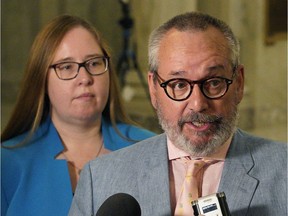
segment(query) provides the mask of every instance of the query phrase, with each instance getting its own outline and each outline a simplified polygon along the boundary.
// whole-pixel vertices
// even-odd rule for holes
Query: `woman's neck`
[[[97,157],[102,154],[106,154],[107,153],[105,149],[102,135],[101,130],[101,119],[98,120],[92,123],[75,123],[58,121],[51,119],[59,135],[63,145],[64,149],[63,151],[59,153],[56,159],[63,159],[67,161],[73,191],[75,190],[79,177],[80,172],[85,164],[89,161]]]

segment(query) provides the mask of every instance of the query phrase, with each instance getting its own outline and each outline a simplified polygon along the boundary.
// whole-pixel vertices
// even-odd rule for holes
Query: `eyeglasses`
[[[70,80],[76,78],[79,73],[80,67],[84,67],[89,74],[93,76],[101,75],[101,74],[105,73],[108,69],[108,63],[109,57],[106,57],[102,56],[100,57],[96,57],[88,60],[81,63],[73,62],[63,62],[51,65],[50,68],[53,68],[56,73],[57,77],[62,80]]]
[[[163,88],[164,88],[166,95],[171,99],[175,101],[183,101],[189,98],[193,90],[194,84],[198,84],[204,96],[209,99],[218,99],[224,96],[228,90],[230,84],[234,81],[226,78],[217,76],[197,81],[188,80],[183,78],[176,78],[165,81],[161,78],[157,72],[155,72],[159,85]],[[233,73],[232,79],[233,79],[234,75]]]

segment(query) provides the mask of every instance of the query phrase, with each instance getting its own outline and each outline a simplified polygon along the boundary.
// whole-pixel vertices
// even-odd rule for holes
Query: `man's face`
[[[153,74],[149,73],[148,77],[149,89],[152,103],[157,112],[160,123],[170,140],[179,148],[195,156],[207,156],[213,153],[229,139],[234,131],[237,117],[237,105],[241,100],[243,95],[244,75],[243,66],[238,66],[236,73],[239,75],[235,77],[226,94],[221,99],[209,99],[204,96],[200,89],[200,85],[194,85],[192,93],[189,98],[183,101],[175,101],[171,99],[165,94],[164,90],[158,83],[153,81]],[[190,80],[196,81],[218,76],[223,77],[228,79],[232,79],[232,69],[230,53],[227,42],[222,33],[211,27],[204,31],[190,32],[192,31],[181,32],[174,30],[170,30],[160,44],[158,60],[159,60],[158,74],[165,81],[175,78],[184,78]]]

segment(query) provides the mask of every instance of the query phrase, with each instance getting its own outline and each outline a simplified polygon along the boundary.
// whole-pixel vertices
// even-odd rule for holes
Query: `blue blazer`
[[[1,215],[12,216],[59,216],[67,216],[73,196],[67,164],[65,160],[56,160],[55,158],[63,149],[63,145],[55,128],[49,117],[38,129],[34,135],[31,142],[23,147],[11,149],[1,148]],[[102,125],[102,131],[105,148],[113,151],[133,144],[134,142],[125,140],[117,134],[111,124],[103,118]],[[141,140],[156,135],[149,131],[125,124],[121,123],[117,125],[119,130],[126,136],[135,140]],[[27,135],[24,134],[2,143],[6,146],[13,146],[22,140]]]
[[[78,183],[69,216],[78,216],[95,215],[103,202],[112,195],[120,192],[129,194],[136,198],[141,207],[142,216],[168,216],[172,215],[170,205],[169,177],[168,168],[168,156],[166,135],[164,134],[145,140],[129,147],[98,158],[88,163],[81,173],[80,181]],[[256,137],[249,135],[241,130],[237,130],[234,136],[226,157],[219,187],[218,192],[225,192],[230,211],[233,216],[258,216],[287,215],[287,145]]]

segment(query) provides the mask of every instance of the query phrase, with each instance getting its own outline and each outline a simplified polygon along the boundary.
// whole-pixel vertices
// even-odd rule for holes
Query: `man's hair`
[[[190,12],[178,15],[169,20],[165,23],[154,30],[151,34],[149,40],[148,50],[149,64],[149,69],[152,73],[158,70],[159,63],[158,61],[159,49],[161,41],[166,34],[169,30],[174,29],[185,32],[186,31],[205,31],[209,27],[213,27],[217,29],[222,32],[224,36],[227,40],[229,47],[231,51],[231,57],[232,69],[238,66],[240,62],[240,48],[238,39],[236,38],[231,29],[226,23],[216,18],[206,14],[198,12]]]

